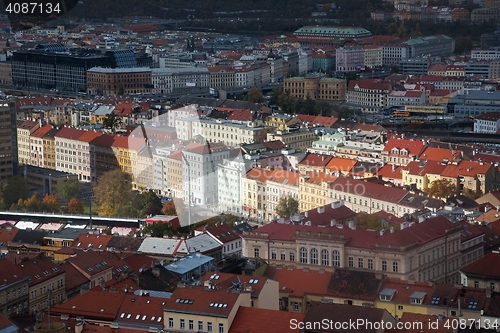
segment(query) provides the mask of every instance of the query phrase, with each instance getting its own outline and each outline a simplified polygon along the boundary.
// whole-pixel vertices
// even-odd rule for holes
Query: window
[[[316,248],[315,248],[311,249],[310,257],[311,255],[310,262],[312,264],[318,264],[318,252]]]
[[[332,265],[336,267],[340,267],[341,264],[340,255],[339,251],[335,250],[332,253]]]
[[[277,256],[277,254],[276,249],[272,249],[271,252],[271,258],[272,260],[276,260]]]
[[[348,266],[350,267],[354,267],[353,258],[354,257],[348,257]]]
[[[188,323],[188,330],[189,330],[193,331],[194,329],[194,322],[193,320],[189,320]]]
[[[168,321],[168,326],[169,328],[173,328],[174,326],[174,320],[173,318],[169,318]]]
[[[398,310],[403,310],[403,306],[402,305],[398,305]]]
[[[382,262],[382,271],[387,271],[387,262],[388,261],[384,260]]]
[[[207,322],[207,332],[213,332],[212,323],[213,322]]]
[[[410,301],[412,304],[421,304],[422,300],[423,299],[417,298],[411,298]]]
[[[282,261],[286,260],[286,252],[285,250],[281,250],[280,257],[280,258]]]
[[[198,321],[198,331],[203,331],[203,321]]]
[[[300,263],[307,263],[307,249],[303,247],[302,248],[301,247],[299,251],[300,259]]]
[[[393,264],[393,272],[398,272],[398,262],[394,261]]]
[[[254,249],[254,258],[260,258],[260,249],[256,247]]]
[[[328,250],[324,249],[321,252],[321,265],[326,266],[330,265],[329,264],[329,254]]]
[[[180,319],[180,329],[185,329],[185,320],[184,319]]]
[[[297,311],[299,310],[299,305],[296,301],[294,304],[294,310]]]
[[[290,254],[289,260],[293,262],[295,261],[295,253],[294,251],[290,251],[289,255]]]
[[[364,259],[362,258],[358,258],[358,268],[363,268],[364,263]]]
[[[218,333],[224,333],[224,325],[223,323],[219,323],[218,328]]]
[[[373,269],[373,259],[368,259],[368,269]]]

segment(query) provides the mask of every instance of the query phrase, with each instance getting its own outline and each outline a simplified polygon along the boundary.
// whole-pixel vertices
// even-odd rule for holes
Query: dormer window
[[[397,148],[393,148],[391,151],[391,153],[397,155],[395,154],[399,154],[399,150]]]
[[[426,293],[422,292],[414,292],[410,297],[410,303],[413,304],[422,304],[424,299],[426,295]]]
[[[391,301],[393,296],[396,292],[396,290],[394,289],[386,288],[382,290],[379,295],[380,295],[380,300],[383,301]]]

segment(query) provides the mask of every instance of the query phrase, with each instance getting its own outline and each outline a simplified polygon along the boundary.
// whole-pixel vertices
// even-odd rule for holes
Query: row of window
[[[185,319],[181,318],[180,320],[179,318],[179,329],[182,330],[195,331],[195,321],[193,320],[187,320],[187,323]],[[205,326],[203,321],[197,321],[197,326],[196,331],[205,331],[210,333],[213,332],[213,323],[211,322],[206,322],[206,326]],[[173,329],[175,328],[174,322],[174,318],[169,318],[168,321],[168,328]],[[218,333],[224,333],[224,324],[219,322],[218,327]]]

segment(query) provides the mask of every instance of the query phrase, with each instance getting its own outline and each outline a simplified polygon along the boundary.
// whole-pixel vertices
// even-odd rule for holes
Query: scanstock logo
[[[3,0],[4,6],[5,7],[4,12],[8,16],[12,31],[16,32],[22,30],[30,29],[36,26],[40,26],[65,14],[72,10],[79,2],[79,0]]]
[[[192,104],[168,112],[152,119],[134,129],[129,136],[129,147],[137,147],[142,150],[138,157],[138,163],[133,169],[133,181],[141,188],[146,190],[153,189],[174,202],[181,226],[190,225],[221,214],[227,212],[241,211],[241,177],[245,176],[250,164],[249,160],[243,160],[240,147],[230,147],[221,142],[223,135],[222,131],[216,127],[219,123],[214,119],[205,118],[204,123],[208,122],[212,123],[212,128],[202,127],[201,118],[209,115],[210,111],[205,110],[203,116],[199,115],[198,108]],[[221,140],[217,142],[211,142],[204,136],[205,131],[210,131],[213,137],[220,133]],[[153,169],[145,163],[147,159],[152,159]]]

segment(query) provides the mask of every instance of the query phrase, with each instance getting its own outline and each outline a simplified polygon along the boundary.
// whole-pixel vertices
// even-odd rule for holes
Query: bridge
[[[0,220],[14,221],[17,222],[22,220],[27,221],[31,221],[40,223],[47,222],[55,222],[79,224],[90,224],[90,215],[68,214],[42,213],[40,212],[24,212],[4,211],[0,211]],[[92,224],[107,227],[117,227],[140,228],[141,220],[139,219],[108,217],[92,216]]]

